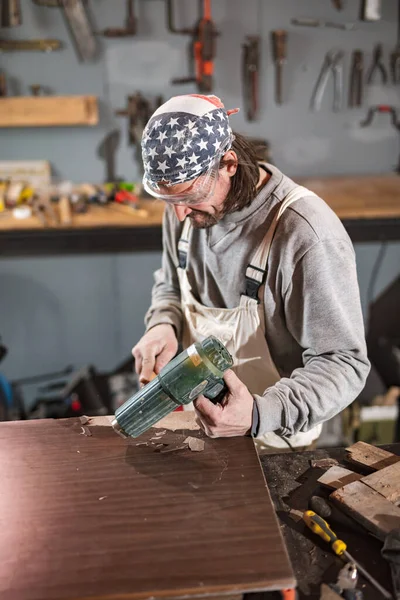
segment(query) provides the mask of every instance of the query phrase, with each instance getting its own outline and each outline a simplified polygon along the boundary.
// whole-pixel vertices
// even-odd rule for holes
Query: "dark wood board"
[[[48,600],[103,599],[112,600],[227,594],[294,587],[295,582],[256,452],[251,438],[205,439],[205,450],[197,453],[187,449],[161,453],[156,447],[160,442],[150,440],[160,429],[153,429],[139,439],[126,441],[116,435],[109,425],[82,428],[78,419],[0,423],[0,599],[5,600]],[[199,430],[166,430],[161,439],[163,449],[181,445],[187,436],[203,437]]]

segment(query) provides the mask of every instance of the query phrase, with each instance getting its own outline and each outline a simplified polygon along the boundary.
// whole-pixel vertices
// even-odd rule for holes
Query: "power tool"
[[[155,423],[180,406],[190,403],[202,394],[212,401],[217,402],[222,399],[227,390],[223,377],[224,372],[233,366],[233,359],[223,344],[215,336],[209,336],[201,342],[194,343],[174,358],[160,371],[159,375],[146,385],[117,409],[112,425],[115,431],[125,438],[131,437],[135,438],[145,432]]]

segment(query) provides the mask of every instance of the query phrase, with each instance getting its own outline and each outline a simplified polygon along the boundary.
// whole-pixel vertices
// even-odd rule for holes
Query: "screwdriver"
[[[359,572],[381,593],[383,597],[389,600],[392,600],[392,595],[384,588],[347,552],[347,546],[345,542],[339,539],[335,533],[331,529],[327,522],[313,511],[309,510],[303,513],[303,519],[305,523],[311,530],[325,541],[330,544],[332,549],[337,556],[344,556],[350,562],[355,564]]]
[[[272,39],[273,59],[275,63],[276,73],[276,79],[275,98],[277,104],[282,104],[282,77],[283,65],[285,64],[286,60],[287,32],[284,30],[276,30],[272,32]]]

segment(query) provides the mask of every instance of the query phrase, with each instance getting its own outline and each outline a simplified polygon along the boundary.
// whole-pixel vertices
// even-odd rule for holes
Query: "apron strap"
[[[185,269],[187,262],[187,257],[189,241],[189,237],[191,228],[191,224],[190,220],[186,217],[183,227],[182,231],[181,236],[178,243],[178,259],[180,268]]]
[[[251,262],[247,267],[245,276],[246,284],[246,290],[243,295],[247,296],[255,300],[259,303],[259,290],[265,281],[267,273],[267,263],[272,243],[278,223],[284,212],[291,204],[300,199],[311,196],[317,197],[315,193],[302,186],[295,186],[286,196],[281,202],[277,210],[270,227],[264,237],[260,245],[254,255]]]

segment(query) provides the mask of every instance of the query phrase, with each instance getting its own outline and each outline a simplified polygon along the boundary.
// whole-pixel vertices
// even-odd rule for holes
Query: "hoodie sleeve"
[[[259,424],[258,435],[272,431],[284,437],[306,431],[336,415],[353,401],[363,389],[370,367],[366,347],[354,252],[351,242],[340,239],[329,239],[316,242],[296,264],[291,281],[284,295],[284,307],[287,326],[292,336],[303,349],[303,367],[295,369],[290,376],[283,378],[273,386],[267,389],[262,396],[254,396],[259,412]]]

